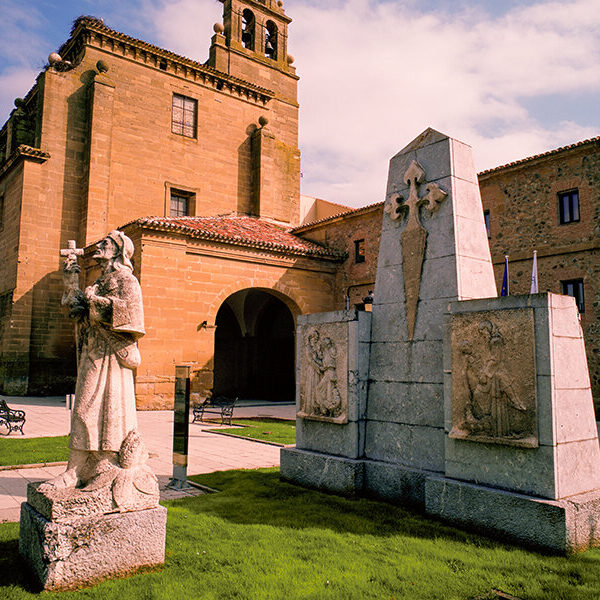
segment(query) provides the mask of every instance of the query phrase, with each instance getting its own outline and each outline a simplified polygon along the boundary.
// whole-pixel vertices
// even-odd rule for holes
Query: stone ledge
[[[114,502],[111,486],[106,486],[94,491],[86,492],[79,489],[53,489],[39,492],[38,488],[42,482],[36,482],[27,484],[27,503],[45,518],[56,523],[62,522],[67,523],[80,518],[89,518],[120,511]],[[154,508],[158,503],[158,497],[153,495],[146,495],[138,494],[138,501],[135,510],[142,510]]]
[[[517,541],[531,547],[569,554],[587,550],[592,547],[600,546],[600,491],[576,495],[564,500],[548,500],[441,477],[428,477],[425,483],[425,509],[427,513],[463,526],[474,528],[487,534],[494,533],[503,536],[506,540]]]

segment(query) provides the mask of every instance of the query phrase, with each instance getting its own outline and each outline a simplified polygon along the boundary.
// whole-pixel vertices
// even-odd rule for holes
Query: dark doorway
[[[273,294],[263,290],[251,289],[240,291],[227,298],[218,311],[216,319],[214,368],[214,393],[239,397],[275,401],[293,401],[295,393],[294,362],[294,319],[288,306]]]

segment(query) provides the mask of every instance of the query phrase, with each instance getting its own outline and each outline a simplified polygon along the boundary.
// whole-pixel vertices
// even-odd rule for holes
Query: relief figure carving
[[[303,412],[309,415],[335,418],[340,416],[342,412],[342,399],[338,385],[337,364],[337,350],[334,341],[329,337],[321,337],[317,329],[313,329],[308,332],[306,347],[307,368],[305,373],[302,397]]]
[[[490,320],[483,318],[463,333],[471,333],[469,338],[464,337],[458,342],[453,363],[453,428],[449,437],[501,443],[514,443],[525,446],[537,446],[537,437],[535,431],[535,395],[533,385],[526,381],[518,370],[518,355],[507,350],[507,342],[498,325]]]

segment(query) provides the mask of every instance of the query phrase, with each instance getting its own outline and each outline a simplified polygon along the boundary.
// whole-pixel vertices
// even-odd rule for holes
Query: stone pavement
[[[279,447],[210,433],[210,431],[221,429],[220,425],[201,423],[189,424],[189,434],[188,475],[232,469],[279,466]],[[69,414],[65,407],[64,398],[57,397],[43,398],[21,398],[0,396],[11,408],[26,410],[25,436],[15,433],[11,433],[11,438],[67,435],[69,431]],[[150,455],[149,465],[156,474],[163,488],[172,475],[172,451],[173,411],[138,411],[139,426]],[[0,522],[18,521],[21,502],[25,501],[27,482],[45,480],[58,474],[64,470],[64,465],[0,471]],[[234,419],[255,416],[295,419],[295,405],[267,404],[249,401],[243,402],[234,410]],[[164,493],[165,498],[173,496]]]

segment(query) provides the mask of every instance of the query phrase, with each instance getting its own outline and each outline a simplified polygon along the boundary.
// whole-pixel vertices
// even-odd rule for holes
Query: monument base
[[[425,507],[428,514],[488,533],[498,534],[509,540],[520,542],[530,546],[561,553],[577,553],[600,545],[600,490],[575,495],[562,500],[549,500],[441,477],[429,477],[425,484]]]
[[[293,448],[282,448],[280,455],[280,472],[282,479],[302,486],[344,495],[352,496],[363,490],[364,485],[364,461],[352,459]]]
[[[280,460],[280,471],[282,479],[306,487],[349,496],[369,494],[381,499],[406,503],[424,509],[424,487],[426,479],[432,472],[411,468],[400,464],[366,459],[354,459],[294,448],[281,449]]]
[[[600,490],[579,494],[558,501],[535,497],[447,478],[438,473],[410,468],[399,464],[363,459],[351,459],[288,447],[281,452],[281,479],[303,486],[348,496],[372,495],[385,500],[413,505],[431,515],[461,526],[478,530],[485,534],[555,552],[569,554],[583,551],[600,545]]]
[[[19,550],[31,566],[44,590],[65,590],[88,586],[108,578],[127,575],[143,567],[157,566],[164,563],[167,508],[160,506],[151,509],[120,513],[113,513],[85,518],[74,518],[69,522],[51,522],[25,501],[21,506]]]

